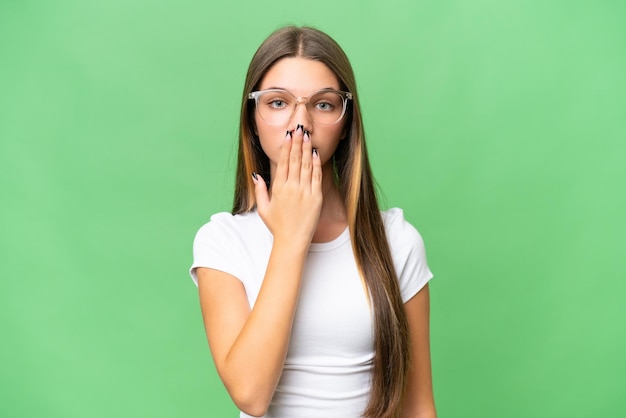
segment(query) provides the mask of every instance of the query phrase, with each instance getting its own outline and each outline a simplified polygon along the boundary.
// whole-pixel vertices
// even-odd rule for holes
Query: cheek
[[[326,156],[330,157],[335,151],[340,142],[344,139],[345,133],[342,126],[334,127],[327,127],[317,130],[313,137],[313,146],[317,148]]]
[[[261,121],[261,124],[257,119],[257,133],[262,149],[269,159],[275,162],[277,159],[280,152],[281,146],[284,141],[285,133],[286,129],[274,126],[269,126]]]

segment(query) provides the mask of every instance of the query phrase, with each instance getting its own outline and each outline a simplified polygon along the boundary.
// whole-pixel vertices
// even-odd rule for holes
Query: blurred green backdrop
[[[328,32],[343,46],[355,66],[375,174],[383,192],[384,206],[401,206],[426,240],[430,265],[436,277],[432,284],[432,342],[435,392],[440,417],[626,417],[626,272],[624,255],[626,230],[626,3],[622,1],[367,1],[269,2],[108,0],[0,1],[0,67],[1,305],[0,408],[1,417],[233,417],[238,416],[215,372],[205,340],[195,288],[187,274],[194,232],[215,212],[231,208],[238,109],[246,67],[258,44],[275,28],[289,23],[313,25]]]

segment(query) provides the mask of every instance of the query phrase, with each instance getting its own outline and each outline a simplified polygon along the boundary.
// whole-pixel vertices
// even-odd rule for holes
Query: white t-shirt
[[[348,228],[339,237],[327,243],[311,243],[303,272],[302,285],[292,329],[291,339],[281,378],[265,418],[356,418],[361,416],[369,398],[373,355],[373,326],[370,309],[353,255]],[[229,213],[219,213],[212,216],[210,222],[201,227],[195,238],[193,248],[194,259],[190,273],[197,286],[196,267],[206,267],[226,272],[241,280],[245,288],[250,306],[253,307],[261,286],[274,239],[256,211],[234,216]],[[401,209],[394,208],[382,213],[403,302],[410,300],[433,276],[427,264],[423,241],[417,230],[405,220]],[[242,412],[240,417],[250,417]]]

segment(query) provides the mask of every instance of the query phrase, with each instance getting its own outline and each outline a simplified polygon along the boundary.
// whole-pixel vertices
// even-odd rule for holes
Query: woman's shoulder
[[[392,208],[382,213],[383,220],[390,249],[394,265],[398,278],[403,301],[406,302],[418,292],[433,276],[428,266],[424,242],[419,232],[405,217],[402,209],[396,208]]]
[[[233,232],[244,231],[247,229],[257,226],[260,219],[255,211],[238,214],[233,214],[229,212],[219,212],[211,215],[208,222],[201,226],[198,232],[207,233],[205,232],[218,233],[219,231],[226,232],[230,231]]]
[[[386,226],[389,224],[393,224],[398,222],[404,220],[404,213],[403,209],[397,207],[393,207],[383,211],[381,213],[383,220]]]
[[[401,208],[394,207],[381,212],[382,218],[390,246],[396,246],[412,244],[420,246],[423,246],[423,241],[421,236],[415,226],[406,219],[404,212]]]
[[[254,219],[259,218],[255,210],[236,214],[229,212],[218,212],[210,216],[209,222],[231,224],[244,224]]]
[[[250,254],[249,249],[259,245],[259,240],[265,239],[266,235],[262,229],[264,225],[256,213],[252,212],[241,214],[233,214],[226,212],[219,212],[211,216],[209,221],[200,227],[195,236],[193,243],[193,250],[194,260],[189,273],[197,285],[196,268],[201,267],[207,267],[226,272],[236,277],[243,277],[243,273],[241,260],[246,254]]]

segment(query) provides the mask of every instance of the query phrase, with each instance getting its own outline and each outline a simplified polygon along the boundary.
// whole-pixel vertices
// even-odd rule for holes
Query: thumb
[[[264,179],[258,173],[254,172],[252,174],[252,178],[255,185],[255,193],[257,208],[260,213],[264,213],[269,206],[270,201],[269,197],[266,183]]]

